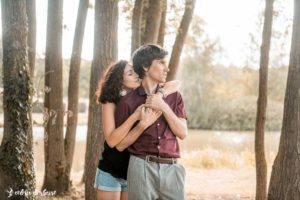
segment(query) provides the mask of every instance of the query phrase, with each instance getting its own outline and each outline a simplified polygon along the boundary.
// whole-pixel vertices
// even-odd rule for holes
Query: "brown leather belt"
[[[164,164],[175,164],[177,163],[177,159],[175,158],[165,158],[157,156],[149,155],[133,155],[144,160],[147,162],[152,162]]]

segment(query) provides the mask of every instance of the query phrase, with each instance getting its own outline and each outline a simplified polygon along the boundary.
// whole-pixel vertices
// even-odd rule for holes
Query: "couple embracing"
[[[102,80],[98,99],[102,104],[102,116],[103,130],[105,139],[104,148],[97,170],[95,180],[95,186],[98,200],[154,200],[158,199],[163,200],[181,200],[185,199],[184,185],[185,174],[185,170],[182,165],[177,162],[180,154],[177,138],[184,139],[187,134],[186,114],[182,98],[178,90],[180,83],[177,81],[166,82],[167,74],[169,70],[167,56],[168,52],[159,46],[152,44],[147,44],[137,49],[133,54],[132,61],[132,65],[126,61],[121,61],[109,67],[105,75]]]

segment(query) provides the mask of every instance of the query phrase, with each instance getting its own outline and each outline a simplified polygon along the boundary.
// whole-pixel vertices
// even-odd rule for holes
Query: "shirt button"
[[[160,149],[160,146],[157,146],[158,149]]]
[[[160,140],[161,138],[159,135],[158,139]]]
[[[157,125],[158,126],[160,126],[159,122]]]

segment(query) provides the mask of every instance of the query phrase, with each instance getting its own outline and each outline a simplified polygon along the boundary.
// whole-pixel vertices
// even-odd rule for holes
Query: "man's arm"
[[[177,117],[173,111],[169,106],[168,104],[164,102],[165,105],[162,107],[162,111],[165,118],[170,128],[175,135],[182,140],[187,136],[188,132],[187,124],[186,119]]]
[[[177,114],[181,116],[177,116],[174,112],[164,100],[157,95],[153,95],[147,98],[145,106],[151,108],[155,110],[158,110],[162,112],[170,128],[174,134],[178,137],[183,140],[187,135],[188,132],[186,118],[185,120],[185,115],[181,114]],[[181,97],[178,100],[177,105],[179,110],[183,110],[183,103]]]

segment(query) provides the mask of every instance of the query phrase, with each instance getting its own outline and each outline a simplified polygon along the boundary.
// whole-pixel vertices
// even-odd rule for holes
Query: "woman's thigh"
[[[120,200],[121,196],[121,192],[114,192],[104,191],[97,189],[97,200]]]
[[[128,192],[121,192],[121,200],[128,200]]]

